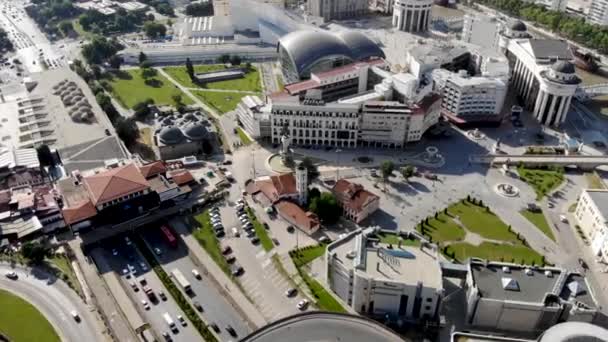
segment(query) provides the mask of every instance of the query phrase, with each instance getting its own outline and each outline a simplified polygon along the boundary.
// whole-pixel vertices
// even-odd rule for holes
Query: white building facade
[[[575,212],[575,216],[579,226],[591,242],[590,246],[594,254],[602,257],[604,262],[608,262],[608,190],[587,189],[582,191]]]
[[[498,46],[500,51],[504,53],[512,64],[513,73],[511,80],[512,85],[523,100],[525,108],[531,111],[536,120],[544,125],[557,127],[565,121],[573,97],[581,81],[575,74],[575,69],[572,63],[573,57],[566,42],[558,40],[547,40],[531,39],[524,24],[518,21],[501,31],[499,35]]]
[[[587,16],[587,20],[592,23],[603,26],[608,25],[608,0],[593,0],[589,9]]]
[[[433,2],[432,0],[395,0],[394,3],[392,23],[393,27],[395,27],[399,30],[407,32],[427,32],[431,21],[431,13]]]
[[[271,127],[269,110],[269,106],[264,103],[258,96],[252,95],[244,96],[237,106],[236,110],[238,119],[241,124],[243,129],[254,139],[267,138],[271,136]]]
[[[328,246],[325,258],[326,264],[326,280],[331,290],[358,313],[370,316],[415,322],[419,320],[436,318],[443,295],[441,271],[434,247],[414,247],[394,246],[393,251],[369,239],[374,235],[374,228],[363,230],[359,229],[334,242]]]

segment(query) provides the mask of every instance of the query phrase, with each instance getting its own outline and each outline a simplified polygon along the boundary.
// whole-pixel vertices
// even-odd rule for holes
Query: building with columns
[[[565,121],[572,99],[581,81],[575,74],[575,69],[572,63],[573,56],[566,41],[547,39],[532,39],[528,33],[525,25],[520,20],[502,29],[498,36],[498,50],[504,53],[512,66],[511,85],[523,100],[523,105],[538,121],[544,125],[557,127]]]
[[[433,2],[432,0],[395,0],[393,10],[393,18],[392,25],[402,31],[414,33],[417,32],[427,32],[431,21],[431,13]]]

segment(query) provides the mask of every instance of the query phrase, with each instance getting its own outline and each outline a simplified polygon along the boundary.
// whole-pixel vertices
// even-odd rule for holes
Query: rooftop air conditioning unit
[[[510,273],[510,268],[507,266],[503,266],[502,269],[503,273]]]

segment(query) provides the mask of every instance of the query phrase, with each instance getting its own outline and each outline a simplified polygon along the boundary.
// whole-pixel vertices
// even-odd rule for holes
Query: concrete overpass
[[[501,165],[505,164],[510,165],[518,165],[521,163],[526,166],[541,166],[552,165],[565,167],[566,166],[575,166],[585,170],[592,170],[600,166],[608,165],[608,156],[569,155],[511,155],[489,154],[487,155],[471,155],[469,158],[470,163],[496,165]]]

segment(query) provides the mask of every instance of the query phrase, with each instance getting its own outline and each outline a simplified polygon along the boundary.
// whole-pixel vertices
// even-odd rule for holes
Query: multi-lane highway
[[[58,333],[62,341],[106,341],[101,332],[101,328],[91,308],[84,304],[74,291],[61,281],[52,278],[47,274],[37,270],[32,271],[19,268],[14,269],[5,264],[0,264],[0,288],[13,293],[23,298],[36,307],[48,320]],[[11,280],[3,276],[10,271],[15,271],[18,275],[18,280]],[[72,311],[76,311],[81,319],[80,323],[76,322],[71,313]]]
[[[193,269],[199,269],[190,258],[188,249],[180,239],[176,248],[169,248],[163,239],[159,229],[145,229],[143,235],[144,239],[149,246],[160,249],[161,254],[157,256],[159,262],[168,275],[172,270],[177,269],[183,274],[191,285],[192,293],[186,297],[193,301],[198,301],[202,306],[204,311],[201,315],[204,321],[210,324],[214,323],[219,327],[220,331],[218,336],[225,341],[237,339],[228,333],[226,329],[229,326],[233,327],[237,334],[237,338],[244,336],[250,332],[246,323],[236,310],[230,304],[227,299],[223,297],[215,286],[202,269],[200,271],[201,279],[196,279],[192,272]]]

